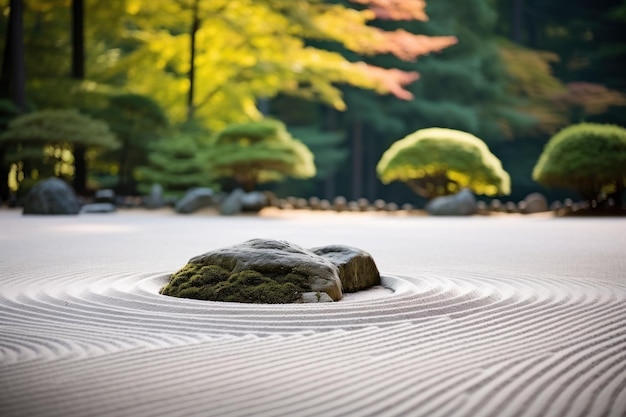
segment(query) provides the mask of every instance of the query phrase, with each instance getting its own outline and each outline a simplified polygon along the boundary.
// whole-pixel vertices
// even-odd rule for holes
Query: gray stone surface
[[[148,196],[144,197],[144,204],[146,208],[151,209],[157,209],[161,208],[165,206],[165,200],[163,191],[163,187],[159,184],[153,184],[151,188],[150,192]]]
[[[220,213],[223,215],[234,215],[242,212],[243,208],[243,198],[246,193],[243,189],[237,188],[227,195],[223,200],[220,205]]]
[[[477,205],[475,195],[468,189],[463,189],[458,193],[453,195],[438,197],[433,199],[426,204],[425,208],[428,213],[432,215],[471,215],[477,213]]]
[[[214,204],[214,193],[212,189],[204,187],[197,188],[194,188],[188,191],[175,205],[175,210],[177,213],[186,214],[192,213],[202,208],[209,207]]]
[[[343,291],[348,292],[353,292],[369,288],[380,284],[380,276],[379,271],[371,255],[365,251],[354,247],[343,245],[329,245],[327,246],[312,248],[312,252],[327,259],[335,265],[339,270],[339,274],[342,284]]]
[[[190,259],[189,263],[205,265],[217,265],[231,272],[237,272],[245,270],[254,270],[268,277],[283,276],[290,273],[298,275],[307,279],[313,292],[326,292],[332,299],[336,301],[342,298],[342,288],[338,268],[329,260],[295,244],[286,241],[267,239],[252,239],[242,243],[208,252]]]
[[[39,182],[34,186],[27,195],[24,200],[23,214],[64,215],[69,215],[78,214],[80,209],[80,202],[70,185],[58,178],[50,178]]]
[[[522,213],[528,214],[544,212],[549,210],[548,202],[546,197],[542,193],[535,192],[526,196],[522,201],[524,204],[519,206]]]
[[[111,203],[104,202],[100,203],[96,203],[86,204],[81,207],[80,212],[83,213],[112,213],[117,210],[116,206]]]
[[[258,191],[254,191],[246,193],[240,196],[241,208],[242,211],[251,212],[257,212],[269,205],[269,200],[267,196],[264,192]]]
[[[110,189],[99,189],[98,191],[97,189],[94,195],[94,199],[96,203],[114,203],[115,201],[115,194],[114,190]]]

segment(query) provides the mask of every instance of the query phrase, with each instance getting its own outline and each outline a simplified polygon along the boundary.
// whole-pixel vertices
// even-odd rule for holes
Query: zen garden
[[[267,209],[348,212],[375,212],[457,216],[550,213],[555,216],[590,215],[623,215],[626,177],[625,81],[616,67],[625,60],[622,52],[598,55],[594,41],[610,47],[610,31],[598,31],[595,40],[579,45],[587,63],[574,65],[569,44],[580,41],[572,21],[545,13],[541,25],[565,31],[564,38],[540,31],[509,5],[482,1],[451,7],[452,1],[404,2],[392,6],[373,1],[328,2],[283,2],[274,7],[271,2],[145,1],[102,2],[12,1],[3,6],[4,44],[0,109],[0,194],[3,205],[27,214],[109,213],[122,209],[170,210],[181,215],[212,207],[218,216],[261,212]],[[228,260],[187,264],[162,290],[163,294],[206,299],[292,303],[305,293],[327,287],[309,282],[310,271],[285,274],[285,267],[241,269]],[[616,27],[624,21],[624,7],[602,17]],[[369,285],[380,283],[377,270],[369,281]],[[590,32],[600,22],[589,20]],[[325,289],[335,301],[341,296]]]
[[[625,417],[626,409],[626,0],[468,0],[0,0],[0,293],[0,413],[4,417],[294,416],[299,417],[405,416],[416,417]]]

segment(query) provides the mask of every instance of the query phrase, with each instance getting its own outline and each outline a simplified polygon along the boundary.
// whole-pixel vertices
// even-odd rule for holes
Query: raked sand
[[[548,216],[513,216],[453,218],[339,214],[220,217],[206,214],[177,216],[162,212],[129,211],[75,216],[24,216],[18,211],[0,209],[0,416],[93,416],[496,416],[626,416],[626,219],[559,219]],[[370,251],[383,275],[383,286],[332,303],[300,305],[255,305],[179,299],[158,295],[159,287],[193,255],[256,237],[284,239],[308,248],[340,242]]]

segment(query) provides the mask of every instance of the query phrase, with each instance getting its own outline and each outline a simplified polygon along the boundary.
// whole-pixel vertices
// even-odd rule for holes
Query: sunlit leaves
[[[510,193],[510,177],[502,167],[500,160],[490,152],[486,144],[478,138],[466,132],[450,129],[430,128],[417,131],[394,143],[382,156],[377,166],[377,172],[382,182],[402,181],[408,184],[417,193],[428,198],[457,192],[466,187],[470,188],[477,194],[493,195]]]
[[[199,24],[196,36],[194,68],[195,72],[193,108],[194,114],[215,129],[220,129],[228,122],[260,117],[254,103],[257,98],[274,96],[281,92],[323,101],[339,109],[346,108],[338,85],[347,84],[392,94],[405,99],[411,98],[404,86],[416,79],[416,74],[397,70],[387,70],[349,61],[338,53],[327,51],[307,44],[307,40],[336,42],[353,51],[362,54],[390,53],[408,61],[419,55],[443,49],[457,41],[451,37],[427,38],[402,31],[388,33],[367,25],[377,14],[368,9],[358,10],[318,0],[306,1],[266,0],[262,1],[190,0],[167,1],[163,0],[128,0],[126,4],[130,23],[127,35],[139,42],[140,47],[124,57],[112,71],[123,71],[135,92],[152,95],[170,110],[173,121],[181,121],[188,115],[183,92],[190,85],[181,81],[188,78],[190,67],[190,38],[193,10],[197,6]],[[423,1],[366,2],[378,12],[384,8],[389,11],[396,10],[399,14],[393,18],[423,18]]]

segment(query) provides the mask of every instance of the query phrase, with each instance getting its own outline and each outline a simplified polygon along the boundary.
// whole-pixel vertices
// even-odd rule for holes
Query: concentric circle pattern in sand
[[[281,305],[261,305],[211,302],[173,298],[157,294],[171,271],[142,272],[117,264],[58,269],[38,265],[28,270],[9,266],[3,274],[0,292],[0,407],[3,416],[109,416],[200,415],[223,416],[392,416],[626,416],[626,286],[621,282],[569,278],[565,281],[532,273],[494,268],[477,272],[451,267],[430,267],[409,276],[384,274],[382,287],[350,296],[337,303]]]

